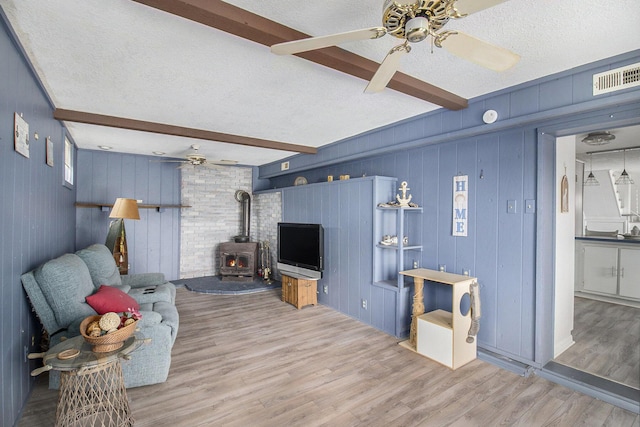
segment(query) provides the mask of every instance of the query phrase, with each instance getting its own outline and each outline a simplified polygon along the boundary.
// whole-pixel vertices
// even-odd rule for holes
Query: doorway
[[[594,169],[600,173],[593,174],[605,180],[612,179],[608,171],[613,171],[613,177],[618,178],[625,167],[630,176],[635,175],[640,183],[640,150],[624,163],[621,155],[626,147],[637,145],[640,140],[640,126],[629,126],[608,131],[618,138],[617,149],[597,157],[603,159],[595,162],[596,152],[612,149],[608,147],[586,147],[582,141],[588,134],[577,134],[556,138],[556,174],[558,179],[568,168],[575,193],[571,195],[570,214],[564,216],[556,208],[555,223],[555,252],[556,262],[554,308],[554,363],[603,380],[604,387],[610,382],[636,390],[640,389],[640,300],[620,293],[620,265],[617,257],[610,274],[614,276],[615,289],[584,289],[585,275],[592,279],[594,268],[593,264],[601,258],[585,260],[583,243],[594,246],[615,246],[611,253],[619,254],[618,241],[638,251],[631,253],[640,260],[640,241],[631,243],[623,238],[631,232],[634,220],[639,220],[637,211],[638,197],[628,197],[635,190],[629,186],[624,196],[615,191],[616,185],[605,181],[613,190],[610,196],[620,216],[579,212],[585,206],[598,206],[604,209],[605,202],[588,200],[589,195],[601,193],[607,188],[601,188],[599,192],[584,191],[582,185]],[[586,230],[604,232],[615,226],[621,237],[614,233],[610,236],[587,236]],[[634,286],[640,287],[640,275],[634,278]],[[619,209],[621,197],[626,209]],[[611,268],[603,266],[597,266],[596,271]],[[620,227],[616,221],[624,221]]]

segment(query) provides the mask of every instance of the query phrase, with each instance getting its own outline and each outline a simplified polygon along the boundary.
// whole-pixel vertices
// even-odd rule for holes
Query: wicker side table
[[[32,376],[51,369],[61,371],[61,381],[56,414],[56,426],[133,426],[134,422],[124,384],[120,358],[128,358],[130,353],[139,347],[144,341],[133,336],[126,340],[123,347],[115,351],[106,353],[93,353],[92,348],[80,335],[62,342],[52,348],[45,354],[32,354],[29,358],[43,357],[44,367],[33,371]]]

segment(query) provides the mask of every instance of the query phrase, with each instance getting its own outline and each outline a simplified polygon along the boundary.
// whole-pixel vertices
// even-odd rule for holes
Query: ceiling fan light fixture
[[[588,145],[598,146],[599,145],[604,145],[609,143],[616,138],[614,135],[607,131],[600,131],[598,132],[594,132],[590,133],[582,139],[582,142]]]
[[[405,31],[407,41],[414,43],[420,42],[424,40],[428,37],[429,33],[429,21],[426,17],[418,16],[420,17],[415,17],[406,22]]]

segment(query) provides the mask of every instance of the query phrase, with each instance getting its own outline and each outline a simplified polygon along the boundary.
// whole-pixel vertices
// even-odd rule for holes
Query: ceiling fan
[[[401,58],[412,50],[409,43],[417,43],[429,38],[436,47],[443,48],[457,56],[494,71],[504,71],[515,65],[521,59],[518,55],[504,48],[495,46],[459,31],[441,30],[451,18],[457,19],[499,4],[505,0],[384,0],[382,22],[384,27],[375,27],[324,36],[314,37],[271,45],[271,51],[278,55],[294,54],[337,45],[345,42],[379,38],[387,34],[404,40],[403,43],[391,49],[370,81],[365,90],[366,93],[380,92],[385,88],[399,67]]]
[[[178,168],[183,168],[189,166],[189,165],[196,166],[214,167],[221,166],[232,166],[237,164],[238,162],[234,160],[217,160],[211,161],[206,159],[206,157],[198,152],[199,148],[199,144],[192,144],[191,146],[192,152],[185,155],[185,158],[181,160],[158,160],[161,162],[175,162],[184,163]]]

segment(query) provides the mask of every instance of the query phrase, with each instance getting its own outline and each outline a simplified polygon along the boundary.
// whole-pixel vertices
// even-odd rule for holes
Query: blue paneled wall
[[[79,150],[77,174],[79,183],[77,197],[78,202],[113,204],[116,198],[123,197],[143,200],[141,204],[160,205],[180,205],[180,170],[172,163],[156,162],[157,158],[145,156],[84,150]],[[155,209],[140,209],[140,220],[125,220],[129,255],[130,273],[143,272],[163,272],[168,280],[179,278],[180,230],[180,209],[168,208],[159,212]],[[76,212],[77,218],[77,247],[82,248],[94,243],[104,243],[110,222],[108,209],[103,211],[98,208],[78,208]]]
[[[29,393],[33,380],[29,374],[38,362],[26,362],[25,352],[38,351],[38,342],[31,346],[32,335],[38,341],[41,331],[39,322],[34,316],[20,281],[20,275],[45,261],[75,249],[75,190],[63,187],[63,141],[64,129],[58,121],[54,120],[52,107],[24,59],[20,50],[14,43],[4,22],[0,19],[0,236],[2,240],[0,253],[0,426],[10,426],[14,424]],[[30,137],[29,159],[14,151],[14,112],[21,113],[29,125]],[[50,137],[54,146],[54,167],[45,164],[45,137]],[[39,139],[34,138],[37,131]]]
[[[483,304],[479,346],[522,362],[539,366],[551,357],[553,321],[550,317],[553,291],[552,257],[553,225],[553,150],[540,145],[539,136],[546,132],[559,136],[640,123],[640,89],[636,88],[596,97],[592,95],[591,74],[640,61],[640,52],[637,51],[472,100],[468,109],[457,112],[441,110],[350,138],[320,149],[317,156],[302,155],[289,158],[290,169],[285,176],[279,170],[279,162],[260,167],[260,178],[270,180],[269,188],[290,187],[296,176],[303,175],[310,183],[325,182],[327,175],[371,176],[380,175],[397,177],[399,182],[408,181],[414,201],[424,207],[424,212],[411,228],[417,233],[424,248],[420,258],[420,266],[436,269],[442,263],[451,272],[460,273],[466,268],[479,279]],[[453,177],[458,174],[469,175],[469,232],[467,237],[451,237]],[[426,310],[447,306],[449,295],[436,290],[426,290]],[[489,126],[481,122],[482,112],[494,108],[501,118]],[[283,216],[300,207],[283,199]],[[336,269],[335,275],[350,275],[340,264],[327,264],[328,268]],[[350,241],[348,247],[339,250],[355,253],[360,242]],[[508,204],[515,204],[515,211],[507,211]],[[342,302],[333,302],[329,305],[341,308]]]

